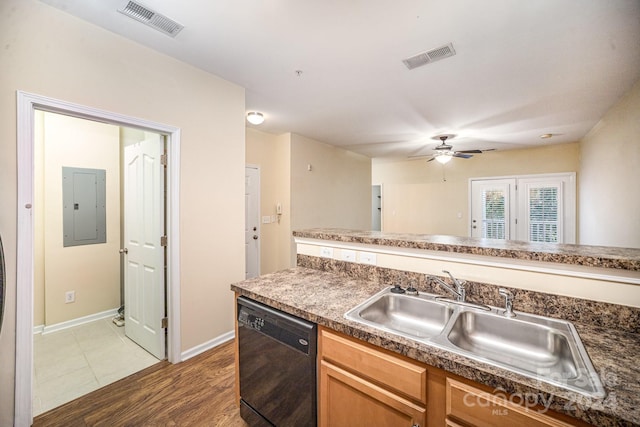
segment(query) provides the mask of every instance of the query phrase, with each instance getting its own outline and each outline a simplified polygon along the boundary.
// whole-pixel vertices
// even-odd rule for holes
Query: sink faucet
[[[504,316],[507,317],[511,318],[512,317],[516,317],[515,313],[513,313],[513,301],[514,297],[513,294],[506,289],[504,288],[499,288],[499,294],[504,297],[505,297],[505,307]]]
[[[443,270],[444,273],[448,274],[455,287],[455,290],[450,286],[443,280],[436,276],[428,275],[426,279],[432,283],[437,283],[456,296],[456,300],[460,302],[465,302],[466,294],[465,285],[466,281],[456,279],[449,271]]]

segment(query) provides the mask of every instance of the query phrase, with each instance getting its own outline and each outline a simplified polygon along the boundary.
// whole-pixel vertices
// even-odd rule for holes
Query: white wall
[[[427,163],[426,159],[404,160],[374,159],[372,163],[372,180],[374,185],[382,185],[382,230],[387,232],[437,234],[467,236],[469,227],[469,179],[482,177],[567,172],[576,172],[578,168],[579,154],[579,143],[571,143],[530,149],[508,150],[478,154],[470,159],[454,159],[444,166],[434,161]]]
[[[638,188],[640,181],[640,80],[627,94],[606,113],[600,121],[580,143],[580,184],[579,188],[580,214],[579,226],[581,243],[636,248],[640,248],[640,192]]]
[[[245,160],[244,89],[238,86],[92,25],[36,0],[2,0],[0,6],[0,113],[5,125],[0,129],[0,231],[5,249],[7,272],[6,310],[0,338],[0,425],[12,425],[14,405],[16,284],[17,201],[16,140],[16,89],[178,127],[181,131],[181,174],[180,194],[182,351],[207,342],[233,329],[233,297],[228,284],[244,279],[243,217],[244,169]],[[171,42],[165,35],[157,34],[162,41]]]

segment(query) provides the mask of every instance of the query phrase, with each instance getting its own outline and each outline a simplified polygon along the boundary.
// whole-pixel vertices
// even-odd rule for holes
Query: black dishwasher
[[[251,426],[275,426],[279,427],[298,426],[316,426],[316,362],[317,328],[315,324],[264,305],[243,297],[237,297],[238,327],[240,399],[240,415]]]

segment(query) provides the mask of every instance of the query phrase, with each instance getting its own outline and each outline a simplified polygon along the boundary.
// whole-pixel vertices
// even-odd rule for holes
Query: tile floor
[[[38,334],[34,335],[34,361],[33,412],[34,416],[38,415],[99,388],[152,365],[160,361],[124,335],[124,327],[118,327],[108,318],[44,335]]]

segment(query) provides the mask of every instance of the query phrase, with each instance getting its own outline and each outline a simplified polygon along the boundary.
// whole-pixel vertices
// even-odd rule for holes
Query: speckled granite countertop
[[[498,368],[457,355],[453,353],[382,331],[345,319],[344,313],[382,289],[384,285],[360,279],[355,279],[332,273],[301,267],[297,267],[231,285],[231,290],[286,312],[401,354],[430,365],[495,388],[500,388],[509,393],[542,396],[546,402],[551,401],[550,408],[598,426],[613,426],[640,425],[640,335],[601,329],[587,325],[575,324],[589,355],[605,386],[607,397],[598,401]]]
[[[586,266],[640,271],[640,249],[581,245],[536,243],[438,235],[404,234],[369,231],[337,229],[311,229],[292,232],[295,237],[389,246],[396,247],[422,249],[467,254],[491,256],[534,261],[541,261]]]

